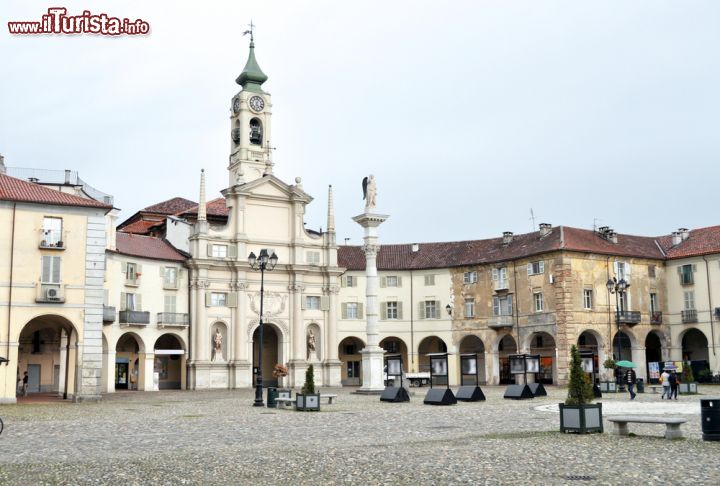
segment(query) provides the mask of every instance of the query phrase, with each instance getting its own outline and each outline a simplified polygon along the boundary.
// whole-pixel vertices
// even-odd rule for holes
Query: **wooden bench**
[[[277,405],[276,408],[289,408],[294,406],[296,402],[296,398],[277,397],[279,398],[275,398],[275,401]]]
[[[320,397],[322,401],[322,399],[326,399],[328,400],[328,404],[333,404],[334,399],[338,398],[337,397],[337,394],[321,394]]]
[[[688,421],[687,419],[674,417],[642,416],[624,415],[626,416],[614,416],[608,417],[608,420],[614,423],[613,434],[623,436],[629,435],[628,422],[640,423],[666,424],[665,439],[673,439],[682,438],[683,436],[680,426]]]

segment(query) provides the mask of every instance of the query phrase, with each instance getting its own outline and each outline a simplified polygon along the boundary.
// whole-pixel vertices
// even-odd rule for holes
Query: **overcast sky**
[[[209,192],[216,196],[228,184],[229,102],[239,88],[234,82],[247,60],[248,39],[240,35],[252,17],[256,25],[256,56],[269,79],[263,87],[273,96],[273,140],[276,175],[290,184],[301,175],[305,190],[315,198],[306,215],[308,228],[326,227],[327,184],[335,187],[338,242],[361,243],[362,231],[350,218],[363,211],[361,178],[373,172],[378,180],[378,211],[392,216],[380,229],[382,243],[461,240],[500,236],[503,231],[531,231],[530,208],[540,222],[592,228],[594,221],[623,233],[661,235],[683,226],[692,228],[719,224],[720,148],[718,117],[720,110],[720,1],[431,1],[234,1],[4,0],[0,16],[0,150],[9,166],[78,170],[87,183],[113,195],[124,219],[140,208],[178,195],[197,201],[199,170],[206,168]],[[38,20],[49,6],[66,6],[72,14],[83,10],[149,21],[152,34],[138,37],[62,36],[10,36],[6,21]]]

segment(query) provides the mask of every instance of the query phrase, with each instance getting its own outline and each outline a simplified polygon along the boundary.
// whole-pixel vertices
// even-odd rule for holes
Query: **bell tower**
[[[262,89],[262,84],[269,78],[261,70],[255,58],[254,49],[254,40],[251,23],[250,38],[249,55],[245,67],[235,82],[243,88],[232,99],[231,104],[230,125],[230,153],[228,170],[229,174],[229,187],[239,184],[250,182],[272,172],[271,147],[270,143],[271,127],[271,96]]]

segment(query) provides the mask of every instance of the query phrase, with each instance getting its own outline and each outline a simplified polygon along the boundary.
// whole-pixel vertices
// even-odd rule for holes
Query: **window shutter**
[[[435,301],[435,314],[434,318],[439,319],[441,318],[440,303],[441,305],[440,301]]]
[[[207,256],[210,257],[212,256],[212,244],[207,244]]]
[[[127,273],[127,262],[121,262],[121,273],[124,275],[128,274]]]
[[[398,301],[397,304],[397,317],[399,320],[403,319],[402,305],[402,301]]]
[[[380,278],[380,286],[381,288],[385,288],[386,286],[386,276],[385,278],[384,276]]]
[[[60,283],[60,268],[61,258],[59,257],[52,257],[52,282],[55,283]]]
[[[403,277],[399,276],[397,278],[397,287],[402,287],[402,278]]]
[[[237,246],[238,245],[232,244],[228,246],[228,257],[231,258],[237,258]]]
[[[326,311],[328,311],[330,307],[329,298],[329,296],[321,296],[320,300],[320,304],[321,310]]]
[[[512,297],[510,294],[507,298],[509,315],[513,315],[513,302]]]
[[[539,269],[540,273],[544,273],[544,261],[540,261],[539,264]]]
[[[493,297],[493,315],[495,316],[500,315],[500,307],[499,298],[497,297]]]
[[[142,298],[141,300],[142,295],[138,293],[139,294],[134,294],[135,296],[135,309],[133,309],[141,313],[142,309]]]
[[[626,263],[625,266],[625,276],[626,282],[630,282],[631,276],[631,265],[628,263]]]
[[[618,262],[616,261],[613,263],[614,267],[614,273],[617,278],[619,270],[618,267]]]
[[[166,267],[162,266],[161,266],[159,268],[159,275],[163,281],[165,277],[165,273]]]
[[[227,294],[227,300],[226,304],[228,308],[233,308],[237,307],[237,300],[238,302],[237,293],[235,292],[231,292]]]
[[[41,256],[41,282],[49,282],[51,271],[51,263],[50,258],[52,257],[46,256]]]
[[[344,288],[345,287],[347,287],[347,278],[349,277],[343,276],[340,279],[340,286]]]
[[[358,278],[355,276],[351,276],[350,279],[350,285],[351,287],[355,287],[357,286]]]
[[[418,318],[420,319],[424,319],[426,318],[425,313],[425,303],[424,301],[420,301],[419,303],[418,301]]]
[[[342,303],[341,306],[341,315],[342,319],[347,319],[348,314],[347,311],[347,303]]]
[[[492,279],[493,281],[497,281],[499,278],[499,273],[497,268],[493,268],[492,271]]]
[[[126,310],[127,299],[126,294],[125,292],[121,292],[120,297],[120,303],[119,310],[122,311]]]
[[[696,264],[692,264],[692,272],[696,272],[697,270],[697,266]]]
[[[363,319],[364,317],[364,304],[362,303],[358,303],[357,306],[357,314],[359,319]]]
[[[300,295],[301,303],[301,310],[305,310],[307,306],[306,304],[307,302],[307,296],[302,295],[301,297]]]
[[[380,305],[381,316],[381,320],[387,320],[387,302],[381,302]]]
[[[677,270],[678,275],[682,275],[683,271],[682,269],[683,267],[678,265]]]
[[[527,266],[527,274],[530,275],[532,274],[532,263],[528,263]]]
[[[210,291],[206,291],[205,294],[205,305],[208,307],[212,306],[211,293]]]

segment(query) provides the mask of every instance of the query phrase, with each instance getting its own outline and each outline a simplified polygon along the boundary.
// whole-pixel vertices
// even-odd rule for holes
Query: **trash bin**
[[[643,393],[645,392],[644,387],[644,379],[640,378],[638,378],[636,382],[637,389],[637,393]]]
[[[706,398],[700,400],[701,408],[701,426],[703,434],[703,440],[708,441],[720,441],[720,398]]]
[[[268,387],[267,390],[267,407],[270,408],[277,408],[277,404],[275,399],[278,397],[277,387]]]

